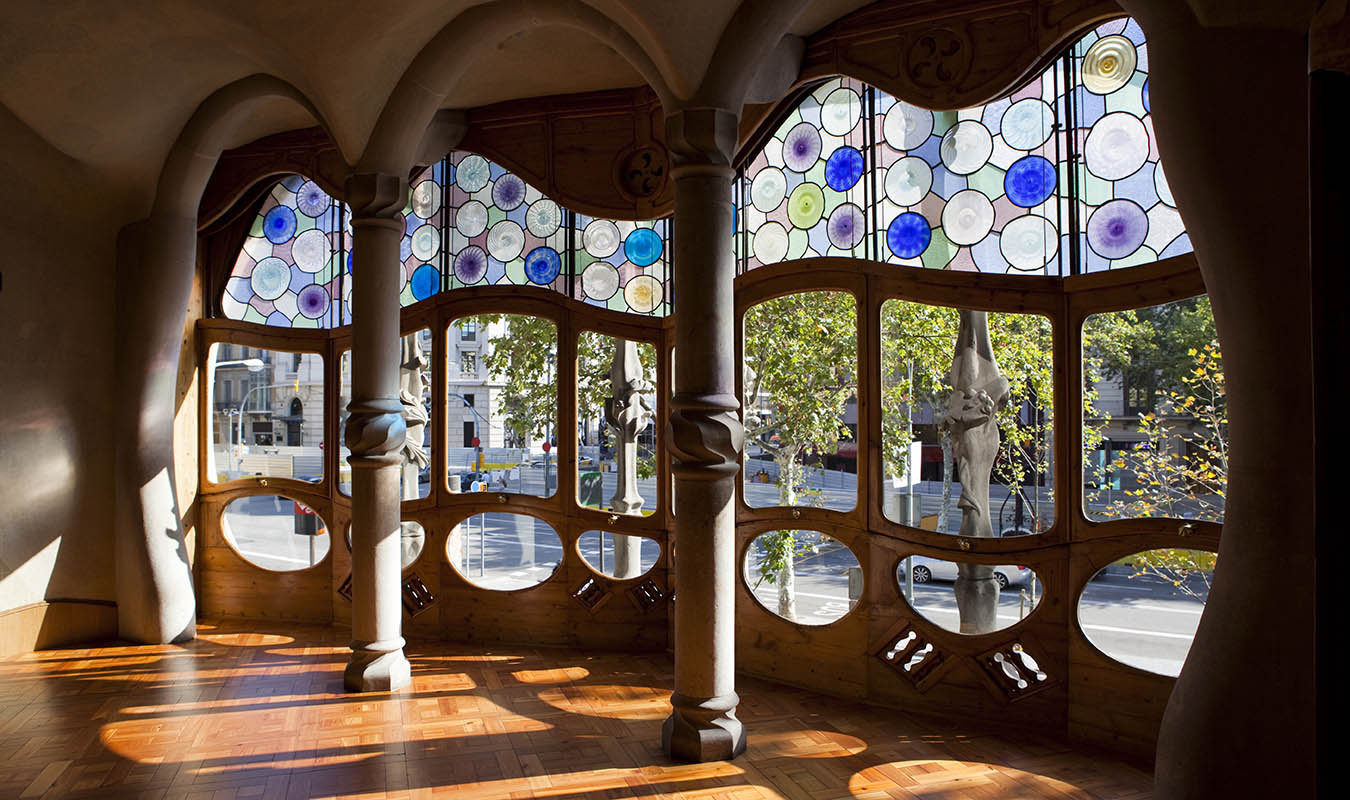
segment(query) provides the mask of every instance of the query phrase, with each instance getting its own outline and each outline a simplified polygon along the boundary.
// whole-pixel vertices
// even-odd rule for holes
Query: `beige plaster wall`
[[[112,388],[114,372],[114,230],[111,203],[87,168],[51,147],[5,108],[0,110],[0,239],[0,612],[46,599],[113,599],[115,583],[112,564],[113,447]]]

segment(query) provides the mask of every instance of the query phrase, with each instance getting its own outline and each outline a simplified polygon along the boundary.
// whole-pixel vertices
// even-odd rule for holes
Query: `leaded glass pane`
[[[330,327],[339,324],[340,311],[335,300],[345,288],[341,268],[344,249],[341,232],[343,214],[338,204],[315,183],[295,174],[282,179],[265,199],[246,238],[221,298],[221,310],[227,318],[281,327],[310,328]]]
[[[865,251],[867,191],[866,85],[853,79],[837,78],[819,85],[779,126],[771,140],[745,167],[744,201],[739,205],[747,235],[746,255],[748,268],[812,256],[868,257]]]
[[[594,218],[578,213],[575,217],[575,298],[603,308],[642,315],[664,316],[670,313],[670,268],[669,223],[666,219],[635,222]]]
[[[1078,154],[1075,170],[1079,202],[1078,215],[1082,271],[1087,272],[1137,265],[1189,252],[1193,249],[1169,187],[1160,160],[1149,104],[1148,48],[1142,31],[1132,19],[1120,19],[1105,23],[1078,41],[1072,49],[1076,146]]]

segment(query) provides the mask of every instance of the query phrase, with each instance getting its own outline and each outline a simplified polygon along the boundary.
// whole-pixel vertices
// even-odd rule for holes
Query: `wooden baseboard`
[[[118,633],[117,607],[114,602],[93,600],[53,600],[34,603],[0,612],[0,658],[38,650],[80,643],[115,640]]]

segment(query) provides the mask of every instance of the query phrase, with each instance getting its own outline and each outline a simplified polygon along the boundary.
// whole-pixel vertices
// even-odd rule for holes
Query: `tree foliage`
[[[501,421],[508,438],[522,442],[529,438],[542,439],[557,421],[557,327],[550,319],[532,316],[507,314],[489,314],[464,318],[461,322],[476,322],[482,331],[494,331],[482,365],[493,378],[502,382]],[[579,419],[602,419],[603,400],[612,393],[609,374],[617,339],[591,331],[582,331],[577,340],[577,394]],[[638,353],[645,377],[655,385],[656,350],[650,343],[638,342]],[[655,471],[654,453],[640,453],[638,464],[639,478],[651,477]]]
[[[803,489],[806,456],[821,455],[836,452],[839,442],[852,436],[842,421],[848,400],[856,393],[857,344],[855,300],[848,293],[816,291],[793,294],[768,300],[747,310],[744,320],[744,414],[747,439],[772,455],[777,465],[780,505],[821,504],[821,493]],[[761,536],[762,556],[759,561],[757,585],[764,581],[778,585],[779,615],[795,619],[794,559],[815,546],[789,529]]]
[[[1087,499],[1093,515],[1110,519],[1164,517],[1222,522],[1227,490],[1228,464],[1228,422],[1225,383],[1221,353],[1207,296],[1146,309],[1096,315],[1088,320],[1098,335],[1089,343],[1085,327],[1085,354],[1104,376],[1121,378],[1128,387],[1133,379],[1150,388],[1146,410],[1139,413],[1136,431],[1142,438],[1133,449],[1118,451],[1110,462],[1100,466],[1090,461]],[[1136,576],[1145,575],[1168,582],[1181,593],[1201,598],[1207,592],[1214,565],[1214,553],[1185,549],[1158,549],[1130,558]],[[1086,414],[1084,447],[1096,450],[1108,420],[1105,414]],[[1126,489],[1107,492],[1116,480]]]

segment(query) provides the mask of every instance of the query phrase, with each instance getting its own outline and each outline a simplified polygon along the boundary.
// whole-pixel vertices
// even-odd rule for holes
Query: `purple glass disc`
[[[1116,199],[1103,204],[1092,213],[1087,223],[1087,236],[1089,244],[1094,252],[1107,259],[1122,259],[1134,253],[1143,243],[1148,234],[1149,224],[1148,216],[1140,206],[1130,200]]]
[[[461,251],[455,258],[454,269],[456,277],[465,284],[471,284],[476,283],[482,279],[487,271],[488,263],[487,253],[481,248],[476,246],[470,246]]]
[[[833,246],[842,250],[850,250],[858,246],[864,237],[865,229],[865,217],[862,211],[856,204],[846,203],[837,207],[830,215],[827,225],[828,238]]]
[[[323,287],[316,284],[311,284],[300,290],[298,298],[298,308],[301,314],[310,319],[316,319],[322,316],[328,309],[329,299],[328,293]]]
[[[819,133],[815,126],[807,122],[802,122],[790,129],[783,143],[783,154],[784,164],[790,169],[796,172],[804,172],[814,166],[820,156],[822,145]]]

